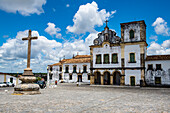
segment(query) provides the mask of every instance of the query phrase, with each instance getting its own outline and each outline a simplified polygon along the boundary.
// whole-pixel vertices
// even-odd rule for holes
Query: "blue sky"
[[[39,37],[38,41],[33,41],[32,49],[32,53],[31,68],[33,68],[33,72],[46,72],[46,65],[56,63],[61,57],[62,59],[65,54],[66,58],[71,58],[73,54],[77,54],[78,51],[80,55],[81,54],[89,54],[89,50],[88,46],[91,45],[96,36],[97,33],[102,31],[105,25],[104,20],[109,19],[108,25],[110,29],[114,29],[119,37],[120,35],[120,23],[128,22],[132,21],[145,20],[147,27],[147,31],[148,55],[157,54],[170,54],[170,16],[168,11],[170,11],[170,2],[167,0],[111,0],[44,0],[29,0],[29,2],[24,0],[0,0],[0,31],[0,72],[23,72],[23,70],[26,66],[26,58],[27,42],[20,39],[28,35],[28,29],[32,30],[34,35]]]

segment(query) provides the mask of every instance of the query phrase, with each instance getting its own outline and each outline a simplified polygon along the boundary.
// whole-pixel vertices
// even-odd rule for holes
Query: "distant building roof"
[[[63,64],[64,63],[90,63],[90,61],[91,55],[76,55],[74,58],[70,59],[64,59],[57,63],[50,65],[48,66],[59,66]]]
[[[71,59],[65,62],[65,63],[69,64],[67,63],[90,63],[90,58],[81,58],[77,59]]]
[[[151,56],[147,56],[146,61],[150,61],[159,60],[170,60],[170,55],[153,55]]]
[[[91,55],[77,55],[73,58],[75,59],[86,58],[91,58]]]

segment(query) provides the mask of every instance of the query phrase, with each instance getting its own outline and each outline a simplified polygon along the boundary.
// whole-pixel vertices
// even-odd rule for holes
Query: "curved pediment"
[[[103,42],[109,42],[110,44],[119,43],[120,43],[121,39],[120,41],[120,37],[116,36],[116,32],[112,30],[111,30],[106,26],[104,30],[100,33],[98,34],[98,38],[95,39],[93,43],[95,45],[102,45]]]

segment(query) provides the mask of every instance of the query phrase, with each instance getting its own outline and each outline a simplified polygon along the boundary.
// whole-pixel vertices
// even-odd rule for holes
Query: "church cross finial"
[[[107,20],[105,22],[107,27],[107,23],[110,21]]]

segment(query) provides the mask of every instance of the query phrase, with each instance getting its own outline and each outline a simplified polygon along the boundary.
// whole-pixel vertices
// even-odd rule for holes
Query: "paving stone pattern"
[[[5,113],[17,113],[15,112],[24,113],[52,113],[56,112],[73,113],[104,113],[102,112],[111,113],[115,112],[120,113],[138,112],[136,113],[166,113],[170,112],[170,88],[122,88],[98,87],[94,87],[87,85],[82,85],[78,87],[74,84],[62,83],[64,84],[59,84],[56,88],[44,89],[39,90],[43,94],[33,95],[12,95],[13,91],[13,88],[0,88],[0,112]],[[6,92],[3,90],[9,90]]]

